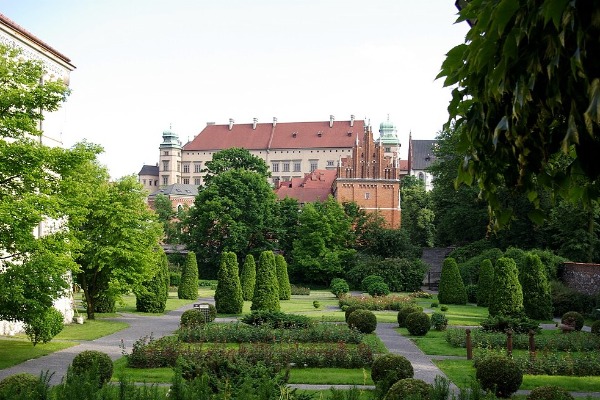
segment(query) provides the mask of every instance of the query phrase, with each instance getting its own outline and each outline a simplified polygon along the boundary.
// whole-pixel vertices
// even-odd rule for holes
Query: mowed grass
[[[487,307],[479,307],[473,304],[467,304],[465,305],[447,305],[448,310],[443,312],[446,316],[451,326],[479,326],[482,321],[487,318],[489,313]],[[417,299],[417,304],[425,309],[431,310],[431,313],[436,312],[442,312],[440,306],[432,308],[431,304],[438,301],[437,298],[437,294],[430,299]]]
[[[78,343],[74,342],[58,341],[52,341],[46,344],[41,343],[34,346],[27,338],[2,338],[0,341],[0,369],[4,369],[21,363],[30,359],[38,358],[52,353],[57,351],[77,345]]]
[[[366,369],[354,369],[332,368],[299,368],[290,370],[289,381],[290,384],[301,384],[306,383],[322,385],[374,385],[371,376],[370,370]]]
[[[98,319],[96,320],[85,320],[84,324],[73,324],[65,325],[62,331],[58,335],[53,338],[53,341],[62,340],[83,341],[94,340],[104,336],[106,336],[127,328],[130,325],[124,322],[107,320],[108,319]]]
[[[122,357],[114,361],[114,370],[112,380],[114,382],[118,382],[121,376],[125,376],[130,381],[136,382],[157,383],[168,383],[172,382],[174,371],[171,367],[157,368],[133,368],[127,367],[127,361],[126,357]]]

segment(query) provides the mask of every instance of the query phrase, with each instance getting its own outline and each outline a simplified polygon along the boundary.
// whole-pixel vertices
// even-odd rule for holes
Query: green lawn
[[[4,369],[18,364],[31,359],[38,358],[57,351],[77,345],[79,343],[73,342],[57,341],[53,341],[44,344],[40,343],[35,346],[26,338],[6,338],[4,337],[0,339],[0,369]]]
[[[289,383],[292,384],[309,383],[322,385],[375,385],[371,378],[370,370],[364,369],[323,368],[298,368],[290,370]]]
[[[62,331],[58,335],[54,337],[53,341],[58,340],[66,340],[81,341],[94,340],[101,337],[106,336],[124,329],[130,326],[124,322],[112,321],[105,319],[97,319],[95,320],[85,320],[84,324],[73,324],[65,325]]]

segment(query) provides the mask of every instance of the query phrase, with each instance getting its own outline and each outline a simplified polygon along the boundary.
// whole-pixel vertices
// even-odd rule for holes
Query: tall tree
[[[400,194],[402,201],[402,229],[406,231],[411,239],[412,243],[422,247],[433,247],[435,236],[435,229],[434,220],[435,214],[433,210],[433,205],[430,194],[425,189],[425,185],[423,181],[413,176],[407,176],[403,178]]]
[[[241,314],[244,300],[240,281],[238,263],[236,254],[232,252],[224,252],[221,257],[221,261],[218,273],[218,282],[214,297],[217,312],[227,314]]]
[[[256,282],[256,265],[252,254],[248,254],[245,259],[240,275],[240,281],[242,289],[243,299],[247,301],[251,301],[253,297],[254,293],[254,289]]]
[[[193,251],[189,251],[186,257],[182,270],[181,282],[178,288],[178,299],[184,299],[195,300],[198,296],[198,269],[196,256]]]
[[[275,256],[276,269],[279,291],[279,300],[289,300],[291,297],[291,287],[289,278],[288,273],[288,268],[287,263],[283,255],[279,254]]]
[[[163,249],[158,247],[159,256],[157,259],[158,267],[155,271],[151,279],[143,282],[137,286],[134,290],[136,298],[136,310],[141,312],[164,313],[169,293],[169,283],[170,277],[167,257]]]
[[[550,286],[546,275],[546,271],[539,256],[531,253],[526,253],[525,266],[520,270],[519,279],[523,292],[523,305],[525,314],[530,318],[540,320],[547,320],[552,319],[553,313],[552,299],[550,291]]]
[[[277,240],[277,247],[283,254],[287,261],[291,261],[291,254],[293,247],[293,243],[298,235],[298,230],[300,206],[296,199],[288,197],[277,202],[274,212],[277,224],[277,230],[276,234]]]
[[[263,251],[260,255],[257,270],[257,277],[254,294],[252,301],[251,310],[256,311],[260,310],[275,311],[280,311],[279,290],[278,283],[275,260],[275,257],[272,251]]]
[[[207,172],[204,178],[205,185],[209,184],[214,176],[218,175],[231,170],[243,170],[256,172],[258,174],[267,178],[271,176],[267,165],[264,160],[259,157],[252,155],[248,150],[241,148],[229,148],[215,153],[211,161],[206,162],[203,172]]]
[[[154,209],[157,213],[159,222],[163,225],[163,230],[165,235],[164,242],[170,244],[178,244],[180,241],[180,234],[179,217],[178,213],[173,209],[173,205],[168,196],[160,193],[155,196],[154,203]]]
[[[489,301],[489,312],[490,316],[504,315],[505,316],[520,316],[523,312],[523,293],[521,285],[518,278],[518,270],[515,261],[511,258],[502,257],[498,259],[495,266],[492,292]]]
[[[597,55],[600,51],[600,26],[597,22],[600,3],[592,1],[538,0],[469,1],[460,14],[459,21],[476,21],[466,36],[466,41],[449,51],[438,77],[445,77],[445,86],[455,85],[449,107],[450,120],[460,127],[459,149],[463,157],[458,173],[457,183],[477,184],[491,207],[496,224],[500,227],[511,219],[511,210],[503,207],[498,198],[498,188],[504,185],[527,194],[529,201],[540,208],[540,188],[548,188],[551,192],[582,201],[585,206],[598,197],[600,170],[597,155],[600,150],[600,64]],[[588,177],[588,184],[583,187],[570,184],[581,176]],[[544,214],[534,209],[529,216],[539,222]]]

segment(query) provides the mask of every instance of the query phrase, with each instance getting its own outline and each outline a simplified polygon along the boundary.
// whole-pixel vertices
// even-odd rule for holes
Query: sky
[[[170,129],[185,143],[201,132],[208,121],[226,125],[231,117],[236,123],[271,122],[275,116],[279,122],[328,121],[333,114],[336,121],[349,120],[351,115],[370,121],[375,133],[387,118],[396,125],[405,160],[409,134],[416,139],[434,139],[446,121],[450,92],[436,77],[447,52],[463,41],[469,26],[465,23],[455,24],[457,11],[452,0],[80,0],[0,0],[0,12],[69,58],[76,68],[71,74],[70,85],[72,92],[66,103],[62,139],[66,148],[84,140],[102,145],[105,151],[99,158],[115,179],[130,174],[137,174],[144,164],[157,164],[163,131]]]

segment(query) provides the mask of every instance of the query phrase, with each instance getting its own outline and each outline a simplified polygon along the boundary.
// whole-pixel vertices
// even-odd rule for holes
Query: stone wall
[[[581,293],[592,295],[600,294],[600,264],[574,263],[569,262],[564,264],[564,269],[562,277],[564,283],[569,287]]]

